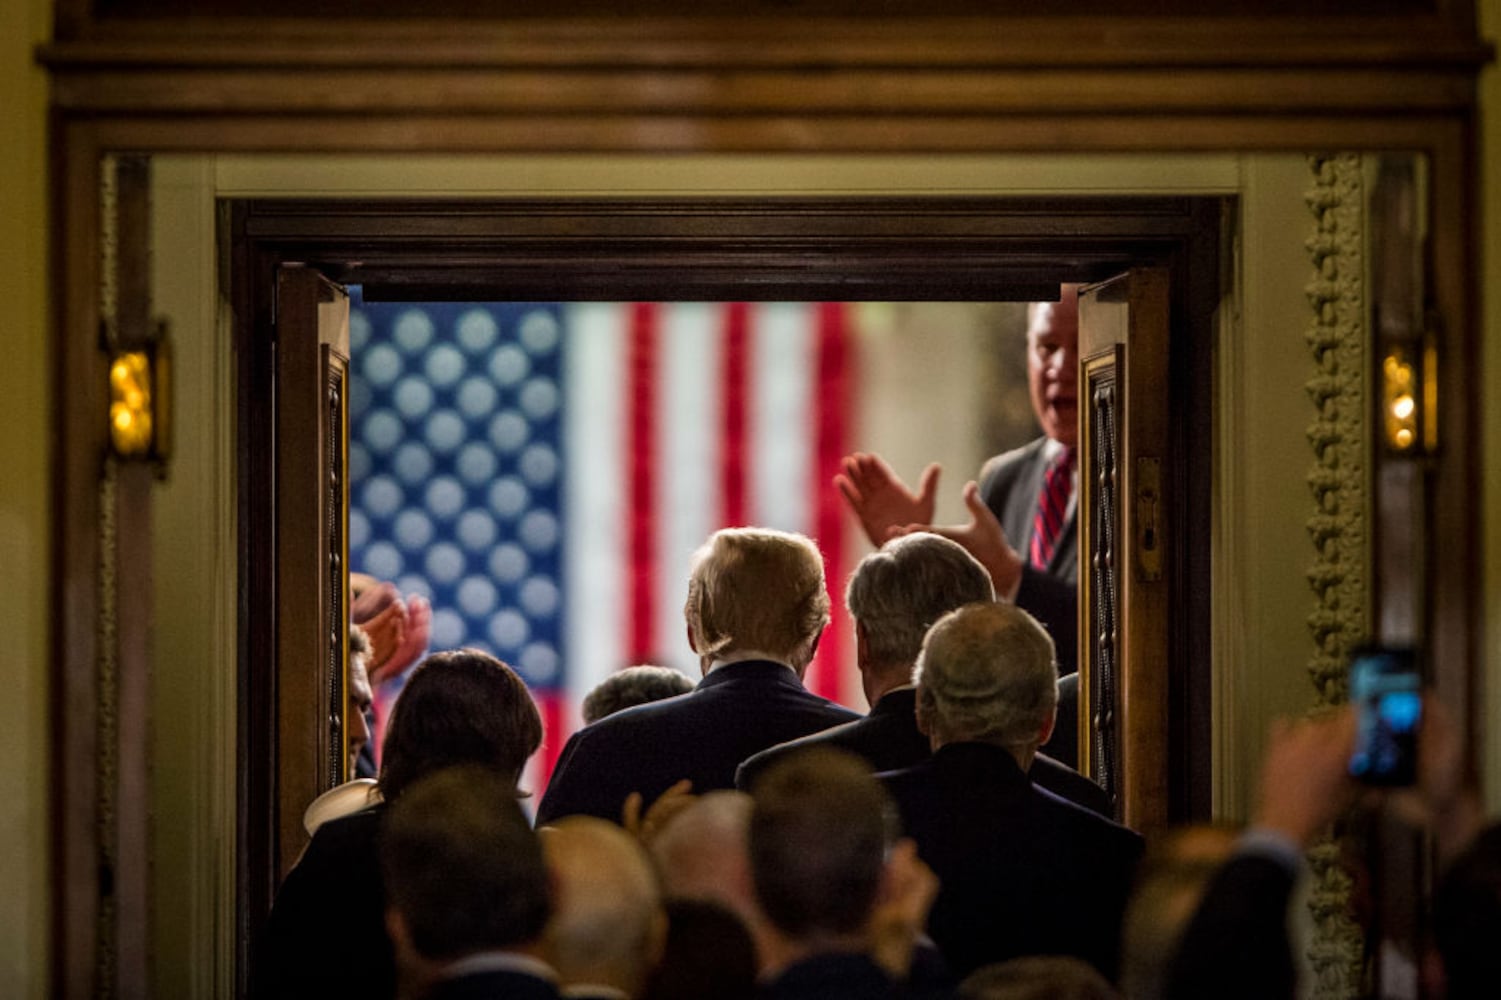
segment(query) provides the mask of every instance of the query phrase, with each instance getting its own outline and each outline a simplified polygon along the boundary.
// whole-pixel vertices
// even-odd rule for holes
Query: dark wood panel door
[[[345,780],[347,741],[343,733],[348,709],[346,685],[349,609],[347,562],[348,476],[349,299],[343,289],[309,267],[286,264],[278,271],[275,322],[275,432],[276,640],[277,868],[284,876],[307,841],[302,824],[303,810],[317,795]]]
[[[1080,418],[1079,513],[1081,565],[1080,664],[1080,765],[1112,794],[1120,820],[1140,830],[1162,826],[1169,820],[1169,563],[1166,552],[1169,421],[1169,280],[1164,269],[1140,268],[1079,291]]]

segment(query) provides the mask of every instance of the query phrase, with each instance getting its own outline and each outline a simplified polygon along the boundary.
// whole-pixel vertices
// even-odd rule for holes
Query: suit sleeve
[[[1038,619],[1048,631],[1055,643],[1060,675],[1075,672],[1078,662],[1078,593],[1077,584],[1024,565],[1021,585],[1014,603]]]

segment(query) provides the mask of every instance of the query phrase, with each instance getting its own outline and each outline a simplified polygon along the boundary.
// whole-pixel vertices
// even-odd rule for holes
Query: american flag
[[[803,532],[819,542],[836,611],[806,681],[812,691],[863,708],[848,665],[849,630],[839,595],[854,555],[846,550],[846,519],[830,480],[849,445],[854,386],[852,308],[840,303],[366,303],[355,289],[351,325],[351,566],[433,602],[432,649],[477,646],[506,660],[527,681],[543,714],[547,737],[528,784],[540,789],[566,739],[580,725],[579,704],[588,691],[615,670],[641,661],[673,666],[696,680],[699,665],[687,645],[682,613],[690,555],[719,526],[756,525]]]

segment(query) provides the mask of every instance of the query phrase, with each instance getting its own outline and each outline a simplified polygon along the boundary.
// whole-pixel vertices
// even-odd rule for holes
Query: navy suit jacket
[[[916,841],[920,855],[942,882],[927,928],[957,977],[962,978],[982,965],[1027,955],[1064,954],[1079,956],[1113,979],[1117,958],[1121,920],[1143,843],[1140,835],[1034,785],[1004,748],[980,743],[956,743],[943,746],[929,760],[907,769],[879,776],[898,804],[906,833]]]
[[[619,822],[624,799],[637,790],[648,804],[680,779],[691,779],[694,793],[733,788],[738,763],[764,748],[859,718],[858,714],[807,691],[791,668],[771,661],[744,661],[717,666],[688,694],[628,709],[599,720],[574,734],[565,747],[538,808],[538,826],[571,814],[585,814]]]
[[[279,889],[259,945],[252,975],[252,998],[318,998],[347,995],[367,1000],[382,1000],[396,995],[395,955],[385,930],[385,896],[378,849],[380,831],[387,806],[383,803],[322,824]],[[359,956],[357,961],[338,961],[330,956]]]
[[[1077,670],[1078,620],[1077,571],[1078,563],[1076,517],[1070,515],[1063,526],[1046,572],[1024,565],[1022,581],[1014,602],[1038,619],[1054,638],[1061,675]],[[1010,543],[1027,561],[1037,503],[1049,462],[1046,454],[1048,438],[1039,438],[1024,446],[988,460],[982,468],[978,482],[981,498],[997,517]]]
[[[479,972],[438,981],[427,994],[427,1000],[559,1000],[560,995],[557,987],[549,981],[518,971],[498,970]]]
[[[932,754],[930,740],[918,728],[915,709],[916,689],[905,687],[884,694],[864,718],[770,748],[747,759],[736,771],[736,787],[749,791],[754,780],[772,764],[799,750],[816,747],[835,747],[851,751],[868,761],[876,772],[892,771],[912,766],[928,759]],[[1029,775],[1034,783],[1103,816],[1112,817],[1113,811],[1109,798],[1097,784],[1048,756],[1037,754]]]
[[[834,953],[813,956],[790,966],[761,988],[760,995],[765,1000],[895,1000],[908,994],[896,984],[866,954]]]

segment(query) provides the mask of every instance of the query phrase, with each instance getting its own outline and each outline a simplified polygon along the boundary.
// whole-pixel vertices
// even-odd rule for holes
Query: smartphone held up
[[[1366,784],[1384,786],[1405,786],[1415,783],[1417,768],[1417,737],[1422,721],[1422,679],[1412,649],[1393,647],[1367,647],[1356,652],[1351,663],[1349,679],[1349,696],[1357,715],[1356,744],[1349,763],[1350,776]]]

